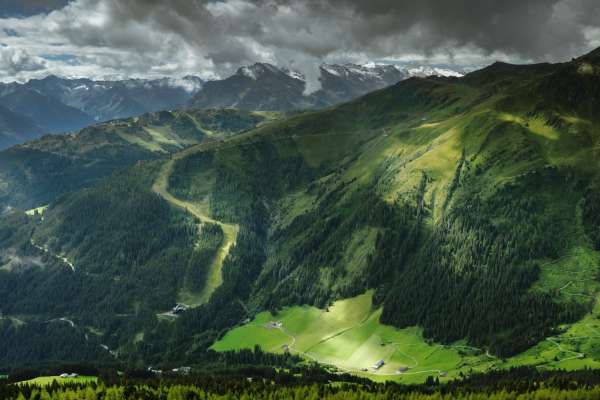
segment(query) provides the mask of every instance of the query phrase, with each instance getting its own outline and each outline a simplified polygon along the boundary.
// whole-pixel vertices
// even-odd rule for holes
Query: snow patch
[[[284,69],[283,72],[290,77],[294,79],[299,80],[304,82],[306,79],[304,75],[296,71],[291,70],[287,69]]]

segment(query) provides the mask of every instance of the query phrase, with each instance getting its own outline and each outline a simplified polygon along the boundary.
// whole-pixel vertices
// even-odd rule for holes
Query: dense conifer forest
[[[480,400],[489,399],[549,400],[560,399],[594,399],[600,395],[600,382],[597,375],[589,371],[541,373],[531,369],[522,368],[494,374],[478,375],[448,384],[441,384],[431,377],[419,385],[399,385],[391,383],[382,384],[346,375],[333,375],[317,367],[282,370],[277,370],[266,367],[242,367],[215,371],[211,374],[193,374],[185,376],[170,373],[157,377],[146,371],[130,371],[125,373],[105,372],[95,383],[62,383],[55,381],[47,385],[25,384],[12,384],[8,381],[0,381],[0,397],[9,400],[84,399],[88,400],[103,399],[120,400],[137,399],[162,400],[215,399],[368,399],[396,399],[425,400],[460,399]]]

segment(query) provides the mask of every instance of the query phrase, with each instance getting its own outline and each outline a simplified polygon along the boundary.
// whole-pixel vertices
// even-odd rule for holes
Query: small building
[[[156,369],[155,369],[151,366],[150,365],[147,369],[147,371],[152,373],[155,374],[160,375],[164,372],[162,370]]]
[[[77,378],[80,376],[76,373],[72,373],[67,376],[70,378]]]
[[[410,369],[406,366],[403,366],[398,369],[398,373],[403,373],[408,371]]]
[[[385,365],[385,364],[384,360],[378,360],[373,366],[373,370],[378,370]]]
[[[188,308],[186,305],[182,304],[177,304],[174,308],[173,306],[172,313],[174,314],[178,314],[187,310]]]
[[[270,321],[267,325],[268,328],[275,329],[279,329],[283,327],[283,324],[281,322],[275,321]]]
[[[447,377],[448,373],[449,372],[443,371],[442,370],[439,374],[440,377]]]
[[[59,375],[61,377],[59,378],[65,379],[69,377],[69,374],[65,373],[63,373]]]
[[[185,375],[189,375],[191,371],[191,367],[181,367],[173,369],[172,368],[172,372],[175,373]]]

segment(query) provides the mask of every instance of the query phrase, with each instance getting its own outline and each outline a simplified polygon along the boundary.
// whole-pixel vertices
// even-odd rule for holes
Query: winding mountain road
[[[239,230],[239,225],[229,224],[215,220],[210,217],[196,204],[183,200],[177,198],[169,192],[169,178],[173,171],[175,161],[190,153],[188,151],[183,151],[175,156],[164,164],[152,188],[152,190],[172,205],[185,211],[190,213],[196,217],[203,223],[210,223],[219,225],[223,231],[224,237],[222,244],[217,251],[207,274],[207,281],[204,288],[200,294],[197,303],[190,306],[198,306],[207,302],[213,293],[223,283],[222,274],[222,269],[224,260],[229,253],[236,241]]]

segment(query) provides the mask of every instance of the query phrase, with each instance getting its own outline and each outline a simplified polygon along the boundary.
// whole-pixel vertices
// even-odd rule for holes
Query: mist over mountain
[[[204,86],[189,102],[190,106],[203,108],[224,107],[251,110],[269,110],[286,111],[327,107],[354,99],[372,91],[384,88],[409,77],[434,75],[441,76],[461,76],[470,69],[459,66],[451,66],[444,68],[422,64],[405,65],[367,64],[363,65],[349,64],[324,64],[319,67],[319,88],[310,92],[305,77],[299,72],[265,63],[256,64],[239,68],[235,74],[225,79],[206,82]]]

